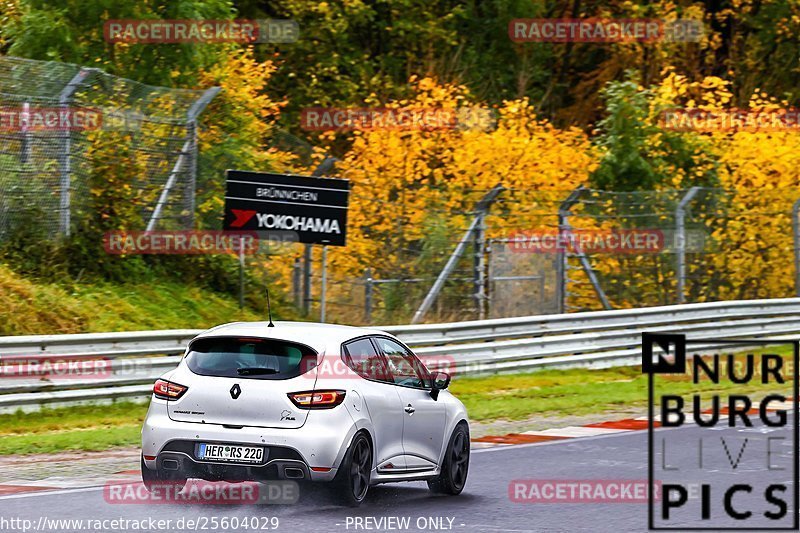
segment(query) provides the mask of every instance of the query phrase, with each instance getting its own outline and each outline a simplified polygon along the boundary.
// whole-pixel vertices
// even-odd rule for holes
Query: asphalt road
[[[336,507],[318,489],[304,494],[295,505],[224,505],[170,504],[152,505],[107,503],[100,488],[0,497],[0,531],[22,531],[22,522],[7,522],[13,519],[30,519],[29,531],[97,531],[86,520],[172,520],[167,529],[140,523],[123,529],[108,521],[106,530],[170,531],[193,530],[253,531],[240,523],[246,518],[259,518],[258,530],[273,530],[269,518],[277,518],[277,531],[302,532],[387,531],[444,531],[485,532],[504,531],[567,532],[586,531],[597,532],[646,531],[647,527],[647,503],[518,503],[509,498],[509,482],[519,479],[556,480],[647,480],[647,432],[639,431],[611,435],[473,451],[467,488],[459,497],[433,496],[423,482],[372,487],[365,503],[358,509]],[[757,426],[753,428],[703,430],[693,427],[657,431],[656,438],[666,438],[664,462],[657,449],[656,464],[682,470],[658,471],[657,475],[713,484],[712,521],[700,520],[699,500],[694,497],[673,515],[669,527],[743,526],[740,522],[725,519],[720,488],[735,483],[750,483],[757,489],[752,496],[738,494],[733,500],[739,509],[752,509],[756,515],[776,507],[766,504],[760,488],[774,482],[787,482],[789,509],[786,520],[790,522],[798,512],[793,503],[792,427],[776,429]],[[698,438],[704,438],[704,469],[698,470]],[[58,519],[84,519],[84,525],[52,524]],[[220,527],[222,517],[239,519],[238,527]],[[768,438],[772,438],[770,458],[765,457]],[[42,516],[51,521],[49,529],[39,521]],[[199,522],[190,528],[185,524],[190,518]],[[401,522],[379,522],[396,516]],[[767,458],[774,470],[766,470]],[[183,529],[176,522],[183,519]]]

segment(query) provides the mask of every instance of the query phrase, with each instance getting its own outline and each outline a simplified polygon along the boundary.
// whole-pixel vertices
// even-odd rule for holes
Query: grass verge
[[[128,284],[95,283],[67,288],[59,284],[36,282],[17,275],[6,266],[0,265],[0,335],[47,334],[198,328],[205,328],[222,323],[240,320],[262,320],[264,315],[247,309],[239,310],[237,298],[173,282],[134,283]]]
[[[141,427],[147,408],[146,404],[131,402],[120,402],[107,405],[89,405],[50,409],[27,413],[20,412],[0,415],[0,455],[40,453],[52,453],[66,451],[94,451],[103,450],[117,446],[131,445],[139,443]]]

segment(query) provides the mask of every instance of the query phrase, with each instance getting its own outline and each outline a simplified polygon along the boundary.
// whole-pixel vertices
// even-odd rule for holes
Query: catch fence
[[[783,190],[759,190],[739,191],[699,187],[683,190],[620,192],[601,191],[581,187],[574,191],[530,191],[504,190],[482,218],[483,229],[465,235],[478,211],[459,214],[461,223],[441,224],[437,231],[417,240],[405,239],[403,267],[387,263],[368,265],[359,276],[328,274],[327,320],[352,323],[393,323],[414,320],[442,273],[446,274],[439,290],[433,292],[432,305],[417,322],[491,318],[666,305],[736,299],[790,297],[800,293],[796,264],[800,254],[799,193]],[[318,264],[310,279],[309,316],[315,317],[321,297]],[[296,264],[295,294],[301,295],[302,267]],[[448,260],[456,257],[451,270],[447,270]],[[463,240],[461,254],[454,256]]]
[[[7,240],[21,233],[28,238],[50,239],[79,230],[93,208],[93,198],[103,191],[114,190],[121,210],[125,210],[128,229],[179,229],[192,227],[197,170],[197,117],[220,89],[190,90],[151,86],[108,74],[99,69],[69,64],[1,56],[0,61],[0,240]],[[101,180],[105,185],[111,179],[115,187],[96,187]]]

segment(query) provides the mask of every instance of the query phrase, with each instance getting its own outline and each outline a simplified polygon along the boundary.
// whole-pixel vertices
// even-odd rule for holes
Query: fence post
[[[21,125],[21,138],[20,159],[20,163],[24,165],[30,161],[31,151],[31,136],[28,129],[28,124],[27,121]],[[24,116],[29,116],[30,104],[29,102],[23,102],[23,112]]]
[[[301,305],[301,265],[299,257],[294,258],[293,273],[292,277],[293,281],[293,299],[295,307],[299,309]]]
[[[184,209],[185,213],[183,224],[185,228],[190,229],[194,228],[195,197],[196,189],[198,148],[197,137],[197,123],[194,118],[187,123],[187,135],[189,147],[188,181],[186,185],[185,205]]]
[[[322,177],[333,170],[336,162],[341,161],[337,158],[332,156],[326,156],[324,160],[318,165],[312,173],[312,176],[318,177]]]
[[[244,310],[245,277],[245,267],[244,240],[244,236],[241,236],[239,240],[239,309]]]
[[[366,268],[364,274],[365,284],[364,305],[365,317],[365,321],[368,325],[371,323],[372,315],[373,282],[370,268]]]
[[[306,243],[304,247],[303,282],[303,313],[306,317],[310,312],[311,296],[311,286],[312,252],[312,245]]]
[[[485,254],[485,222],[486,210],[479,212],[477,216],[477,223],[475,228],[473,244],[474,250],[473,273],[474,297],[479,319],[481,320],[485,319],[487,298],[485,267],[486,269]]]
[[[800,198],[793,204],[792,217],[793,226],[794,256],[795,278],[795,291],[797,296],[800,296]]]
[[[70,129],[65,129],[62,135],[62,146],[59,159],[60,173],[60,181],[59,230],[62,236],[66,237],[70,236],[71,216],[71,133]],[[92,69],[81,68],[59,94],[59,106],[64,113],[68,113],[68,108],[76,91],[90,73]]]
[[[557,311],[560,315],[566,312],[566,274],[568,257],[565,249],[559,244],[557,250],[556,273],[556,293]],[[585,188],[583,185],[579,185],[560,205],[558,211],[558,237],[559,241],[568,228],[568,216],[573,205],[578,202],[580,196]]]
[[[475,208],[476,214],[467,230],[461,239],[429,291],[418,309],[413,316],[411,323],[415,324],[419,323],[430,308],[441,290],[446,280],[454,269],[459,259],[464,252],[466,245],[479,223],[499,194],[506,189],[499,184],[491,190],[476,204]]]
[[[327,275],[327,245],[322,245],[321,274],[321,286],[320,309],[320,322],[324,323],[326,319],[326,309]]]
[[[685,217],[686,207],[699,191],[701,187],[691,187],[679,202],[675,212],[676,234],[676,250],[677,256],[676,281],[677,303],[681,304],[685,303],[685,287],[686,275],[685,252]]]
[[[493,309],[493,300],[495,292],[494,281],[496,267],[494,257],[496,239],[487,239],[485,249],[487,263],[486,268],[486,275],[485,286],[486,290],[485,295],[485,301],[486,317],[492,317]]]
[[[559,209],[559,241],[564,234],[571,234],[572,230],[571,226],[568,221],[570,210],[578,201],[585,188],[584,186],[579,186],[561,205]],[[609,310],[612,308],[586,255],[582,249],[578,246],[576,254],[604,309]],[[557,265],[559,276],[558,291],[560,296],[559,301],[560,314],[566,312],[566,290],[568,259],[567,250],[559,250],[559,260]]]
[[[187,133],[186,140],[182,146],[177,159],[163,188],[156,205],[146,227],[146,231],[153,231],[159,219],[171,191],[175,184],[183,166],[187,160],[195,158],[195,162],[190,164],[196,165],[196,151],[192,152],[194,129],[187,129]],[[187,112],[187,125],[195,122],[199,115],[213,98],[221,91],[221,87],[212,87],[204,92],[198,100],[194,102]]]

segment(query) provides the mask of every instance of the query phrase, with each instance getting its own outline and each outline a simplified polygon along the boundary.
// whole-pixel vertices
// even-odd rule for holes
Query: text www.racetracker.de
[[[159,530],[170,531],[241,530],[277,530],[280,524],[277,517],[254,516],[246,517],[229,517],[203,516],[191,518],[164,519],[144,518],[139,520],[124,518],[96,519],[79,519],[51,518],[42,515],[38,520],[0,517],[0,530],[15,532],[75,530],[97,531],[102,530]]]

